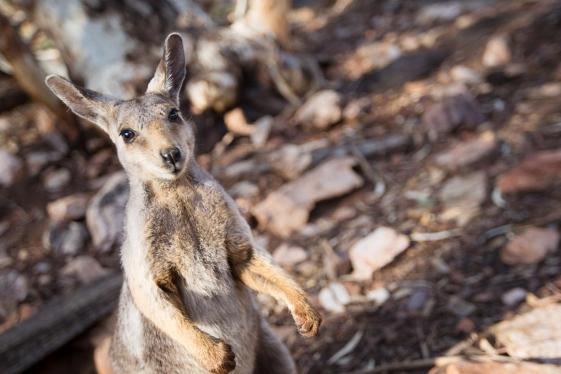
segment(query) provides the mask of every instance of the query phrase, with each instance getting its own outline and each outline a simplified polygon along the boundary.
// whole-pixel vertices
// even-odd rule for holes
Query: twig
[[[386,188],[385,183],[382,177],[370,164],[364,155],[363,155],[355,144],[351,143],[350,148],[353,155],[357,160],[362,170],[370,182],[374,185],[374,189],[373,194],[375,199],[378,199],[384,195]]]
[[[418,232],[414,232],[410,235],[412,240],[418,242],[437,241],[446,239],[458,236],[461,234],[461,230],[456,228],[456,229],[447,230],[443,231],[422,233]]]

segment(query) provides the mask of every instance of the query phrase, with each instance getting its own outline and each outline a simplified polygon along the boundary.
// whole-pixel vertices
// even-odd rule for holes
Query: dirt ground
[[[263,297],[264,312],[292,351],[301,373],[348,373],[386,364],[441,356],[457,344],[497,323],[529,308],[528,303],[508,305],[501,298],[509,291],[518,287],[539,299],[561,295],[561,261],[558,248],[539,263],[512,267],[501,261],[500,251],[514,234],[527,225],[555,228],[561,218],[561,191],[549,187],[540,192],[505,195],[500,205],[493,195],[498,177],[538,151],[558,149],[561,145],[561,43],[561,1],[460,1],[438,2],[459,8],[459,15],[434,17],[422,12],[434,1],[296,0],[290,17],[298,47],[318,60],[329,87],[342,94],[344,108],[359,107],[358,113],[345,114],[342,122],[321,131],[292,125],[276,126],[265,147],[258,152],[247,152],[248,139],[238,138],[219,154],[215,151],[199,155],[202,164],[221,171],[238,161],[256,159],[288,143],[302,144],[323,138],[336,145],[343,139],[384,139],[391,134],[408,134],[411,140],[405,148],[368,159],[374,171],[384,180],[385,192],[380,198],[375,197],[373,183],[361,166],[355,168],[365,181],[364,186],[350,193],[319,203],[311,213],[310,230],[282,239],[257,226],[255,218],[247,214],[259,239],[266,240],[271,251],[284,242],[306,249],[307,260],[285,267],[307,289],[325,317],[318,337],[309,339],[298,336],[286,309]],[[96,189],[92,180],[120,169],[109,144],[92,131],[88,151],[78,150],[44,167],[36,175],[20,181],[0,194],[0,222],[8,222],[8,228],[0,232],[5,259],[1,269],[12,268],[27,277],[29,292],[14,314],[5,320],[1,330],[30,315],[53,296],[71,292],[80,281],[59,273],[70,258],[43,250],[42,235],[49,223],[45,211],[46,202],[77,192],[93,193]],[[414,233],[445,233],[442,240],[413,240],[407,250],[387,266],[375,272],[371,280],[358,282],[350,278],[349,250],[356,241],[382,225],[409,236]],[[441,99],[447,87],[458,83],[460,74],[451,73],[461,64],[477,76],[461,83],[473,97],[484,120],[474,124],[462,124],[433,138],[423,114]],[[436,196],[449,179],[478,172],[484,175],[485,198],[467,224],[438,219],[445,208]],[[23,156],[47,146],[36,127],[44,120],[37,104],[28,103],[0,114],[1,142]],[[88,331],[27,372],[31,373],[92,372],[90,335]],[[494,151],[473,163],[448,169],[435,165],[435,156],[461,141],[470,140],[484,132],[495,134],[498,144]],[[365,295],[367,291],[381,286],[390,291],[390,297],[380,305],[358,298],[346,305],[343,314],[323,309],[318,296],[320,290],[335,280],[343,284],[351,296]],[[244,175],[243,180],[259,186],[259,194],[244,201],[249,207],[288,181],[273,171]],[[506,66],[491,68],[481,63],[488,41],[497,36],[507,36],[511,56]],[[399,47],[401,55],[382,67],[362,61],[360,48],[373,42]],[[62,168],[71,171],[71,181],[53,194],[45,191],[44,174]],[[89,245],[85,251],[107,269],[119,269],[118,250],[99,253]],[[329,360],[356,335],[361,339],[343,359]],[[216,176],[228,189],[243,179],[217,172]],[[431,365],[414,370],[392,372],[427,373]],[[85,173],[95,163],[95,178]],[[17,122],[18,129],[5,130]]]

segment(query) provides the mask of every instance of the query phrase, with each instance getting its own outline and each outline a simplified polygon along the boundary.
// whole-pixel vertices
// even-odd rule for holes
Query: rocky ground
[[[243,105],[225,114],[223,126],[229,130],[211,150],[198,156],[199,162],[224,184],[252,225],[258,240],[269,248],[275,260],[305,286],[325,318],[318,338],[306,339],[298,336],[285,308],[262,296],[263,310],[292,351],[303,373],[392,372],[431,373],[559,373],[561,333],[558,326],[561,274],[558,225],[561,214],[561,114],[561,46],[557,41],[561,26],[561,1],[435,1],[297,0],[290,17],[298,47],[318,60],[326,80],[324,87],[294,109],[271,113]],[[84,148],[71,151],[54,129],[54,120],[39,104],[27,103],[0,114],[0,332],[29,317],[47,301],[119,268],[118,244],[127,185],[110,144],[91,129]],[[72,372],[92,373],[90,334],[85,334],[34,368],[31,372],[60,372],[62,364]],[[459,356],[476,356],[468,363]]]

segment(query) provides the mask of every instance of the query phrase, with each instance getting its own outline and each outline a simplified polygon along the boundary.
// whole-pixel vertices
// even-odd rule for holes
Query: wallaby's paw
[[[319,328],[321,324],[321,317],[317,311],[310,306],[306,305],[294,311],[294,319],[299,333],[304,336],[308,337],[312,337],[317,335]]]
[[[221,341],[216,344],[212,360],[209,364],[209,371],[214,374],[226,374],[234,370],[236,366],[235,355],[230,345],[229,345]]]

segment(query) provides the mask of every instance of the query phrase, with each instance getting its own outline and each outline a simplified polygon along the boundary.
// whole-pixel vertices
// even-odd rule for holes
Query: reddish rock
[[[558,247],[560,236],[556,230],[546,228],[530,227],[520,234],[513,237],[510,241],[503,249],[501,253],[501,258],[504,263],[511,265],[531,264],[539,262],[545,258],[548,253],[552,252]]]
[[[561,150],[545,151],[536,153],[526,158],[517,166],[499,177],[497,181],[497,186],[501,193],[505,194],[512,193],[520,193],[541,191],[557,185],[561,184]]]
[[[436,155],[434,160],[437,165],[450,169],[454,169],[467,166],[482,160],[496,149],[498,143],[495,135],[491,132],[487,131],[475,138],[455,144],[450,148]]]

